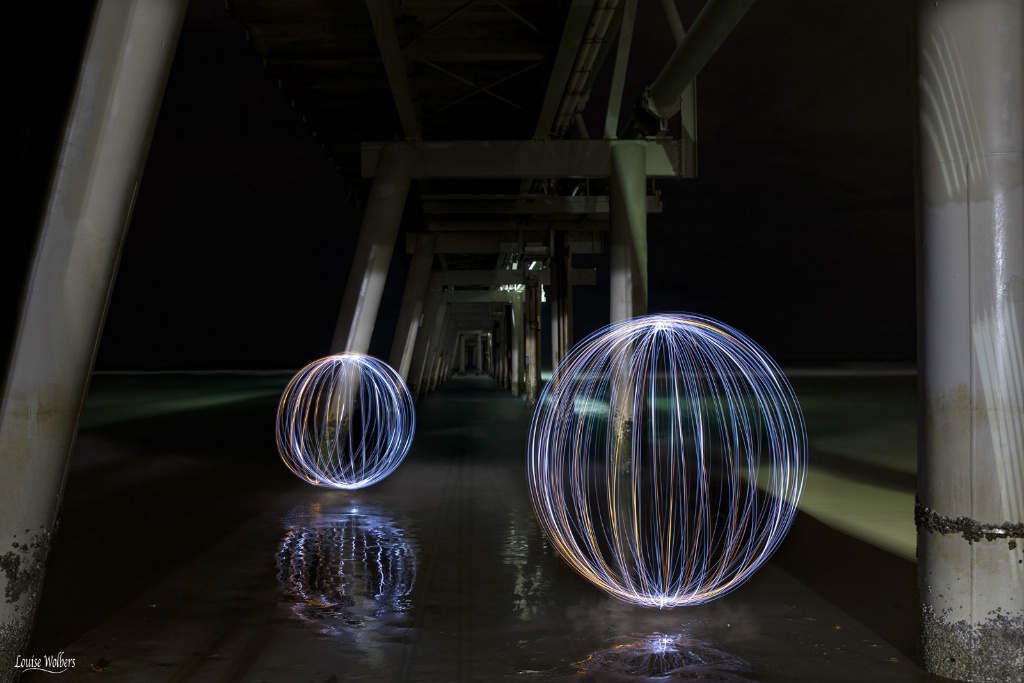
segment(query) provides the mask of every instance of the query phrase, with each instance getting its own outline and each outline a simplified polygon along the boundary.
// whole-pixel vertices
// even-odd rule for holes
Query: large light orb
[[[284,462],[294,474],[314,485],[343,489],[363,488],[384,479],[400,465],[409,450],[415,430],[415,414],[411,394],[399,374],[385,363],[370,356],[354,353],[342,353],[317,360],[303,368],[288,384],[279,401],[276,432],[278,450]]]
[[[704,603],[730,592],[747,580],[778,546],[792,522],[805,477],[807,450],[804,420],[792,388],[775,362],[755,342],[720,322],[690,314],[650,315],[614,324],[583,340],[568,353],[543,391],[532,419],[528,445],[528,476],[532,502],[542,528],[558,553],[585,578],[616,598],[645,606],[663,608]]]

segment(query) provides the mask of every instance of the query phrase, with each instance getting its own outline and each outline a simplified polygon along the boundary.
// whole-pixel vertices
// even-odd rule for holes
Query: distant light
[[[411,394],[401,377],[387,364],[370,356],[353,353],[343,353],[318,360],[306,366],[288,384],[279,402],[276,433],[279,453],[291,471],[311,484],[342,489],[359,489],[378,482],[392,473],[405,458],[415,431],[415,414]]]

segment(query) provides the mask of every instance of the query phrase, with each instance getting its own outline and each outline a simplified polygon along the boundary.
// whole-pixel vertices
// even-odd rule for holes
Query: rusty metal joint
[[[667,129],[667,121],[660,116],[651,98],[650,88],[646,87],[642,92],[634,106],[633,117],[622,137],[628,139],[639,137],[634,133],[634,128],[643,138],[657,135]]]

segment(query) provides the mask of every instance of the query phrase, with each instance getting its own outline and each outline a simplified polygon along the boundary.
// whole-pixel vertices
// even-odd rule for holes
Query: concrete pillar
[[[552,348],[552,368],[553,372],[572,346],[573,306],[572,291],[573,285],[571,280],[572,262],[568,232],[555,233],[552,242],[552,270],[551,274],[552,288],[551,304]]]
[[[476,374],[480,375],[483,371],[483,339],[481,333],[477,332],[476,334],[475,357],[474,361]]]
[[[459,374],[464,375],[466,372],[466,354],[465,335],[459,335],[457,356],[458,360],[458,370]]]
[[[919,357],[920,403],[918,502],[917,508],[919,589],[922,606],[922,657],[927,671],[949,678],[971,681],[1018,681],[1024,668],[1024,99],[1022,61],[1023,0],[929,0],[919,4],[919,101],[921,193]]]
[[[0,668],[0,681],[15,681],[21,671],[14,668],[16,655],[23,655],[30,636],[81,407],[86,391],[122,244],[129,221],[187,4],[186,0],[98,0],[95,10],[29,273],[0,407],[0,568]]]
[[[408,382],[414,351],[424,307],[424,301],[429,285],[434,253],[434,236],[430,234],[421,234],[417,236],[414,252],[406,280],[403,298],[398,317],[390,358],[390,365]]]
[[[436,344],[433,345],[432,358],[430,369],[430,375],[427,387],[428,392],[434,391],[438,387],[442,381],[442,363],[446,341],[448,337],[449,329],[451,322],[451,304],[446,304],[441,307],[440,316],[440,324],[438,328],[438,335],[436,339]]]
[[[490,332],[485,335],[485,348],[487,373],[496,379],[497,377],[496,370],[496,366],[494,362],[494,336],[493,332]]]
[[[364,353],[368,351],[409,187],[412,162],[412,148],[402,144],[385,145],[381,151],[365,211],[355,252],[350,270],[331,348],[332,353],[347,351]]]
[[[437,290],[429,290],[426,295],[425,309],[422,318],[421,328],[416,337],[408,381],[410,392],[416,401],[423,392],[425,372],[435,330],[440,326],[438,321],[441,298],[441,292]]]
[[[563,284],[560,280],[562,265],[559,258],[559,248],[560,238],[556,231],[552,230],[549,235],[549,249],[550,257],[548,266],[550,283],[547,290],[547,299],[549,306],[549,325],[551,333],[550,353],[551,357],[551,366],[553,370],[558,366],[562,353],[559,322],[561,303],[560,298]]]
[[[428,393],[435,391],[440,384],[441,364],[441,359],[442,355],[439,349],[435,349],[431,363],[429,380],[426,385]]]
[[[522,389],[523,350],[524,330],[524,319],[523,292],[513,292],[511,307],[511,351],[510,374],[510,387],[512,395],[516,397],[520,396]]]
[[[617,141],[611,146],[612,172],[610,192],[610,288],[611,299],[610,322],[647,314],[646,154],[642,144],[634,141]]]
[[[449,305],[446,310],[446,324],[443,331],[443,335],[439,349],[439,357],[438,374],[435,386],[439,387],[448,379],[452,365],[454,353],[454,347],[458,331],[457,324],[455,320],[453,307]]]
[[[495,361],[497,364],[497,378],[503,388],[509,388],[508,377],[509,373],[508,368],[508,327],[507,323],[508,315],[508,306],[503,306],[503,314],[498,323],[497,343],[495,349]]]
[[[527,277],[525,288],[525,323],[524,327],[525,339],[525,383],[527,406],[532,408],[536,403],[540,393],[541,343],[540,287],[536,277]]]
[[[438,387],[449,379],[455,368],[455,356],[458,348],[459,334],[456,323],[453,320],[449,326],[449,330],[443,346],[439,374]]]

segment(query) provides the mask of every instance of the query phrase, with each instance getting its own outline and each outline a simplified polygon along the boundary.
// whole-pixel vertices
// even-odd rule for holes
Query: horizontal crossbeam
[[[374,177],[381,148],[387,144],[408,144],[413,150],[412,178],[418,179],[471,178],[526,178],[537,177],[560,178],[602,178],[611,176],[611,147],[618,144],[642,144],[645,148],[647,178],[684,178],[687,166],[682,163],[680,141],[664,139],[640,141],[591,140],[537,140],[528,141],[462,141],[399,143],[368,142],[362,145],[361,173],[364,178]]]

